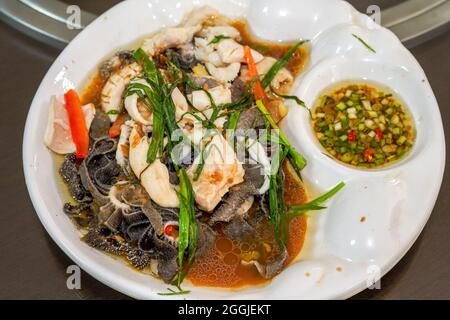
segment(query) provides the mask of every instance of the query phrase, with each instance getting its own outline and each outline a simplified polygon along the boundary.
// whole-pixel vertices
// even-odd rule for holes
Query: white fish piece
[[[272,81],[271,83],[274,88],[278,89],[281,85],[291,83],[293,82],[293,77],[291,73],[285,68],[282,68],[276,75]],[[267,73],[276,62],[277,61],[275,58],[271,57],[263,57],[265,58],[258,63],[256,63],[256,67],[259,75],[263,75]]]
[[[222,62],[228,64],[238,62],[243,62],[244,58],[244,47],[232,39],[223,39],[217,44],[216,48]]]
[[[121,131],[116,152],[116,160],[119,165],[123,168],[125,172],[129,173],[129,146],[130,148],[129,139],[131,131],[135,124],[133,120],[129,120],[124,123],[121,127]]]
[[[204,28],[197,34],[205,38],[209,38],[212,40],[214,37],[219,36],[223,36],[228,37],[234,39],[239,39],[241,36],[239,31],[235,28],[234,27],[225,25],[226,26],[213,26]]]
[[[192,11],[184,17],[181,23],[181,25],[186,27],[202,25],[205,21],[212,18],[219,17],[221,16],[220,12],[213,8],[209,6],[205,5],[206,6],[199,7]]]
[[[243,182],[245,172],[240,162],[239,162],[233,149],[220,133],[218,132],[205,148],[205,157],[203,169],[197,181],[193,180],[198,164],[200,163],[201,155],[196,158],[193,165],[188,169],[187,173],[190,178],[195,195],[195,199],[199,207],[204,210],[210,212],[214,209],[231,187],[235,185]]]
[[[240,70],[241,64],[238,62],[234,63],[232,63],[225,67],[217,67],[210,63],[205,64],[208,71],[214,78],[224,83],[233,81],[237,76]]]
[[[194,52],[196,59],[205,63],[210,63],[217,67],[222,67],[232,63],[240,63],[245,62],[244,53],[244,47],[233,39],[223,39],[216,43],[210,43],[214,38],[214,34],[209,34],[204,38],[196,37],[194,40],[195,47]],[[257,63],[263,60],[264,56],[255,50],[251,49],[252,55],[256,63]]]
[[[132,119],[138,123],[147,126],[151,126],[153,123],[153,114],[143,103],[139,102],[139,98],[138,94],[134,93],[134,94],[127,96],[124,101],[125,108]],[[132,80],[130,84],[140,84],[148,86],[148,83],[143,79]]]
[[[233,39],[222,39],[216,46],[216,50],[219,55],[221,60],[224,64],[228,64],[238,62],[245,62],[244,53],[244,47]],[[251,52],[254,59],[255,63],[257,63],[263,60],[265,57],[255,50],[251,49]]]
[[[196,59],[200,61],[205,63],[207,62],[212,64],[215,66],[220,67],[218,66],[223,66],[223,62],[218,52],[214,50],[215,46],[214,44],[209,44],[209,42],[206,38],[202,38],[196,37],[194,40],[195,47],[194,52]]]
[[[101,106],[103,111],[107,113],[113,110],[115,111],[119,111],[121,107],[121,103],[123,94],[128,84],[130,83],[131,79],[138,75],[142,72],[142,68],[138,63],[133,63],[126,66],[112,75],[110,77],[102,90],[101,97]],[[109,117],[112,123],[117,119],[117,114],[108,114]]]
[[[201,29],[201,25],[193,25],[195,26],[175,27],[165,28],[144,41],[141,47],[144,51],[144,52],[150,56],[152,56],[161,51],[165,49],[172,48],[185,44],[191,41],[195,33]]]
[[[146,135],[142,135],[139,125],[135,125],[130,134],[130,144],[129,159],[131,168],[135,174],[140,180],[141,184],[154,202],[163,207],[168,207],[172,208],[179,207],[179,202],[175,186],[170,183],[169,178],[169,173],[167,167],[157,158],[150,166],[147,162],[147,154],[149,147],[149,140]]]
[[[219,106],[227,103],[231,103],[232,99],[231,96],[231,90],[224,86],[219,86],[206,90],[210,93],[211,97],[216,105]],[[196,90],[192,92],[192,96],[191,101],[193,106],[198,110],[203,111],[211,107],[211,101],[206,93],[202,90]]]
[[[44,136],[44,144],[51,150],[59,154],[68,154],[76,151],[76,147],[72,139],[68,115],[64,102],[60,100],[55,96],[52,96],[49,109],[47,125]],[[88,104],[82,107],[84,114],[86,124],[88,131],[96,113],[94,104]]]

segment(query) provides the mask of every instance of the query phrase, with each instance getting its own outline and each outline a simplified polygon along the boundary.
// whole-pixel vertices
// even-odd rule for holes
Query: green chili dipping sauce
[[[329,91],[321,96],[313,109],[313,128],[319,141],[329,154],[340,161],[353,166],[364,168],[376,168],[392,163],[404,157],[412,148],[415,138],[415,131],[412,118],[404,105],[390,93],[381,90],[369,84],[348,84]]]

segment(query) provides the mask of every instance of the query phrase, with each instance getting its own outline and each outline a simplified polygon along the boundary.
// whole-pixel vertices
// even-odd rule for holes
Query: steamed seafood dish
[[[326,201],[343,187],[342,183],[318,198],[310,199],[301,178],[301,171],[308,163],[277,126],[291,108],[307,108],[301,100],[289,94],[289,90],[308,58],[308,43],[304,40],[289,44],[271,43],[255,40],[250,37],[244,21],[231,21],[212,8],[202,7],[187,15],[178,26],[163,29],[149,36],[137,47],[115,53],[98,65],[98,69],[85,88],[78,88],[50,98],[49,116],[44,142],[54,152],[59,173],[69,194],[63,210],[77,225],[86,244],[111,255],[121,257],[133,267],[179,287],[185,279],[196,285],[220,287],[238,287],[263,283],[275,277],[297,257],[302,247],[307,227],[307,211],[323,209]]]

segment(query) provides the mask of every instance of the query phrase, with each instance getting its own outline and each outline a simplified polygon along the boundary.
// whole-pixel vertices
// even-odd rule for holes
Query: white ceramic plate
[[[424,226],[432,210],[442,181],[445,159],[445,144],[441,118],[435,98],[424,73],[417,61],[390,31],[375,25],[345,2],[334,0],[311,1],[303,0],[163,0],[129,0],[118,5],[102,15],[77,37],[61,54],[47,73],[36,94],[28,115],[23,144],[24,171],[29,192],[35,208],[43,224],[56,243],[84,270],[110,287],[136,298],[163,298],[156,293],[165,291],[166,285],[150,276],[134,271],[123,263],[89,247],[80,241],[80,234],[62,211],[63,200],[56,181],[54,163],[50,153],[42,143],[51,94],[63,94],[69,87],[81,88],[95,69],[99,62],[112,53],[165,26],[176,25],[184,14],[195,6],[209,4],[231,17],[246,17],[255,35],[272,41],[310,39],[312,47],[311,58],[306,70],[296,82],[292,91],[311,106],[321,90],[338,80],[361,79],[379,82],[392,88],[411,110],[417,129],[417,140],[412,151],[406,159],[395,165],[382,170],[362,171],[343,166],[324,155],[314,137],[305,110],[293,106],[283,124],[284,130],[298,149],[310,161],[303,176],[315,189],[326,190],[343,180],[348,184],[329,204],[329,208],[311,216],[305,246],[299,261],[291,265],[266,286],[235,290],[224,290],[185,286],[193,292],[181,298],[202,299],[230,298],[239,299],[257,299],[346,298],[364,289],[371,278],[384,274],[393,267],[412,245]],[[373,54],[353,37],[352,33],[358,34],[377,50]],[[366,217],[365,223],[360,222],[361,215]]]

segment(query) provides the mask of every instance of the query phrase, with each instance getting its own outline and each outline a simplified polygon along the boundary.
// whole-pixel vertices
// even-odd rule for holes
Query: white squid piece
[[[177,121],[179,121],[189,110],[189,106],[187,101],[185,97],[178,88],[176,88],[172,91],[171,96],[172,100],[175,106],[175,116]]]
[[[191,41],[195,33],[201,29],[200,24],[195,26],[179,27],[173,27],[164,29],[151,37],[151,38],[144,40],[143,44],[141,48],[150,56],[152,56],[161,51],[165,49],[172,48],[185,44]]]
[[[293,82],[293,77],[291,73],[285,68],[282,68],[276,75],[272,81],[271,83],[273,87],[277,89],[281,86],[285,84],[289,84]],[[265,57],[263,60],[258,63],[256,63],[256,67],[259,75],[263,75],[266,74],[277,61],[275,58],[271,57]]]
[[[212,99],[217,106],[219,106],[227,103],[231,103],[232,99],[231,94],[231,90],[224,86],[218,86],[207,90],[210,94]],[[203,111],[211,107],[211,101],[206,93],[202,90],[197,90],[192,92],[191,102],[194,107],[199,110]]]
[[[64,102],[60,101],[56,96],[52,96],[50,105],[46,130],[44,136],[44,144],[50,149],[56,153],[61,154],[68,154],[76,151],[76,147],[72,139],[68,115]],[[86,124],[88,131],[95,115],[95,106],[92,104],[88,104],[82,107],[84,114]]]
[[[236,62],[236,63],[229,64],[228,66],[224,67],[217,67],[210,63],[206,63],[206,67],[211,76],[224,83],[233,81],[237,76],[239,72],[241,67],[240,63]]]
[[[112,75],[110,77],[106,83],[102,91],[101,96],[101,104],[102,110],[106,113],[113,111],[120,111],[122,99],[123,94],[127,86],[133,78],[142,72],[142,69],[140,65],[136,63],[131,64],[126,66]],[[113,122],[117,119],[117,114],[109,114],[109,119]]]
[[[126,173],[129,173],[129,139],[131,131],[134,126],[134,121],[130,120],[124,123],[121,127],[121,131],[116,152],[116,158],[117,164],[123,168]]]
[[[136,176],[140,179],[141,184],[147,192],[152,200],[160,206],[174,208],[179,206],[179,202],[175,186],[170,183],[169,178],[169,173],[167,167],[157,158],[150,166],[147,162],[147,154],[149,146],[149,140],[145,134],[142,134],[142,130],[138,126],[140,125],[135,125],[130,134],[130,144],[129,159],[131,168]]]
[[[235,185],[243,182],[245,173],[242,166],[239,162],[233,149],[220,133],[217,133],[206,147],[204,165],[203,169],[197,181],[194,181],[195,172],[200,161],[200,154],[195,160],[194,164],[188,169],[188,176],[190,177],[195,195],[195,199],[199,207],[204,210],[210,212],[214,209],[231,187]]]
[[[229,64],[230,63],[238,62],[242,63],[245,62],[244,53],[244,47],[233,39],[223,39],[216,45],[216,49],[223,63]],[[257,63],[263,60],[265,57],[255,50],[251,49],[251,52],[254,59],[255,63]]]
[[[151,111],[141,102],[139,102],[139,98],[138,94],[134,93],[134,94],[127,96],[124,101],[125,108],[132,119],[138,123],[147,126],[151,126],[153,123],[153,115]],[[143,79],[132,80],[131,83],[141,84],[147,86],[149,84]]]
[[[214,34],[210,34],[205,38],[196,37],[194,40],[195,44],[195,48],[194,52],[196,59],[205,63],[210,63],[217,67],[223,67],[233,63],[241,63],[245,62],[244,53],[244,47],[233,39],[223,39],[214,45],[211,41],[214,37]],[[255,62],[257,63],[263,60],[264,56],[251,48],[251,52]]]

